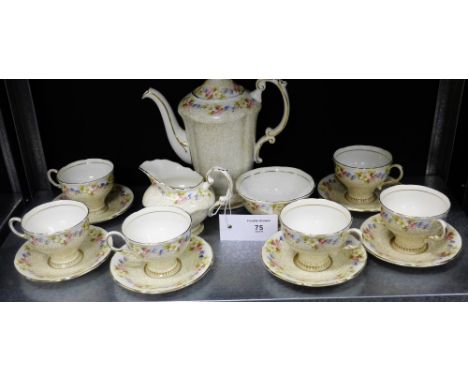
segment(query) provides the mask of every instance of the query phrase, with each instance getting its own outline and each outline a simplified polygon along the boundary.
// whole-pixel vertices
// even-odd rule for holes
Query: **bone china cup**
[[[83,202],[89,207],[91,213],[106,210],[105,200],[112,188],[114,179],[113,174],[114,167],[111,161],[101,159],[86,159],[73,162],[58,170],[52,168],[46,173],[51,184],[61,189],[63,193],[68,199]],[[54,172],[57,177],[58,183],[51,177]]]
[[[296,201],[286,206],[280,214],[281,229],[288,245],[297,253],[294,259],[295,266],[307,271],[322,271],[331,266],[332,260],[331,255],[341,250],[358,248],[361,244],[362,234],[360,230],[355,228],[350,229],[352,218],[350,212],[339,204],[328,200],[311,198]],[[347,244],[350,234],[356,238],[358,242]]]
[[[401,165],[397,164],[392,164],[393,159],[391,153],[384,149],[372,146],[356,145],[338,149],[334,154],[335,171],[335,175],[340,182],[347,188],[346,198],[350,201],[356,203],[369,203],[376,199],[374,192],[376,189],[380,189],[384,186],[398,183],[403,176],[403,169]],[[389,178],[389,174],[392,168],[397,168],[400,175],[396,178]]]
[[[384,225],[395,235],[391,242],[392,247],[398,251],[410,254],[417,254],[426,251],[429,240],[439,241],[444,239],[446,235],[446,224],[443,220],[447,215],[450,208],[450,202],[448,198],[440,192],[428,187],[415,185],[397,185],[384,190],[380,195],[381,211],[381,215]]]
[[[14,217],[9,220],[9,226],[12,232],[18,236],[28,241],[32,248],[48,256],[48,265],[54,268],[65,268],[70,267],[79,263],[83,257],[83,254],[79,248],[85,239],[89,230],[88,209],[85,204],[79,202],[66,200],[68,201],[56,201],[40,205],[34,208],[24,215],[23,218]],[[23,232],[18,231],[14,226],[15,223],[19,223]]]
[[[145,262],[144,270],[147,275],[154,278],[158,278],[169,277],[177,273],[181,267],[181,263],[178,257],[187,249],[191,236],[191,218],[189,214],[182,209],[177,207],[147,207],[127,217],[122,224],[122,233],[115,231],[109,232],[106,239],[110,247],[115,251],[122,251],[126,246],[130,255],[139,260]],[[113,236],[118,236],[125,241],[125,245],[119,248],[114,247],[110,239]]]

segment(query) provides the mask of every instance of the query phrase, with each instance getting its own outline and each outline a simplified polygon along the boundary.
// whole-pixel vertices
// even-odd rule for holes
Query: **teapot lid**
[[[240,96],[244,93],[244,89],[242,86],[235,83],[231,80],[214,80],[210,79],[205,81],[202,85],[196,88],[192,93],[196,98],[206,100],[223,100]]]
[[[190,93],[180,101],[178,110],[180,115],[188,120],[193,120],[204,123],[232,121],[244,117],[246,113],[260,111],[261,103],[252,97],[250,92],[245,89],[231,80],[206,80],[203,84]]]

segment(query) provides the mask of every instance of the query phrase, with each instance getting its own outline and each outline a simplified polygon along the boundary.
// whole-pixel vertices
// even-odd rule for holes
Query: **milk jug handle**
[[[279,89],[283,98],[283,103],[284,107],[283,114],[282,118],[279,124],[274,128],[268,127],[265,132],[265,135],[263,136],[256,142],[254,150],[254,161],[257,163],[262,163],[262,159],[259,155],[262,145],[267,142],[271,144],[275,144],[275,137],[283,131],[288,121],[290,110],[289,96],[286,90],[287,82],[282,80],[270,79],[259,79],[256,83],[256,90],[251,93],[252,96],[256,101],[261,102],[261,93],[265,90],[267,81],[277,86]]]
[[[219,173],[223,175],[226,179],[228,183],[227,191],[225,195],[219,197],[217,201],[210,207],[208,214],[209,217],[216,215],[220,208],[228,204],[233,194],[233,188],[234,186],[233,181],[227,170],[221,167],[216,166],[213,167],[207,172],[206,177],[208,185],[211,186],[214,182],[213,176],[212,178],[213,173]]]

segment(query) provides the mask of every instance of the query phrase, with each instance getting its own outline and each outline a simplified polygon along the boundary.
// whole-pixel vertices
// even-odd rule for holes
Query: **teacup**
[[[114,181],[113,173],[114,167],[111,161],[94,158],[72,162],[59,170],[53,169],[48,170],[47,175],[51,184],[61,189],[64,195],[69,199],[85,203],[89,208],[91,213],[107,210],[105,202],[106,197],[112,189]],[[58,182],[54,181],[52,176],[55,172]]]
[[[48,264],[54,268],[65,268],[73,266],[79,263],[83,257],[83,253],[79,248],[85,239],[89,230],[88,209],[86,205],[80,202],[64,200],[65,201],[56,201],[42,204],[34,208],[24,215],[22,219],[17,217],[12,217],[9,221],[9,226],[12,232],[18,236],[28,241],[31,247],[35,250],[48,256]],[[20,223],[23,232],[19,232],[14,226],[16,222]]]
[[[446,236],[447,226],[443,219],[447,216],[451,204],[448,198],[444,194],[429,187],[414,185],[396,185],[385,190],[380,194],[381,212],[381,216],[384,224],[394,235],[391,244],[394,249],[403,253],[414,254],[425,252],[428,246],[429,240],[438,241],[443,240]]]
[[[336,150],[333,157],[335,165],[335,176],[347,189],[346,198],[350,201],[356,203],[368,203],[373,201],[376,197],[374,193],[376,189],[380,189],[384,186],[395,184],[399,182],[403,176],[403,169],[401,165],[397,164],[392,164],[393,159],[391,153],[379,147],[360,145],[355,145],[342,148]],[[388,177],[392,168],[397,168],[399,171],[399,176],[395,178]]]
[[[124,221],[122,225],[122,233],[115,231],[108,232],[106,239],[110,247],[115,251],[121,251],[126,248],[129,255],[145,263],[144,270],[147,275],[154,278],[160,278],[173,276],[181,269],[181,263],[178,257],[187,249],[191,236],[191,218],[189,214],[179,207],[158,207],[148,207],[130,215]],[[124,240],[125,245],[116,248],[109,239],[114,236],[118,236]]]
[[[351,228],[352,218],[350,212],[344,207],[337,203],[328,200],[311,198],[297,201],[285,206],[280,215],[281,230],[288,245],[297,253],[294,259],[295,265],[306,271],[322,271],[330,267],[332,263],[332,255],[342,250],[358,248],[361,244],[362,234],[359,229]],[[349,241],[351,235],[358,240]]]

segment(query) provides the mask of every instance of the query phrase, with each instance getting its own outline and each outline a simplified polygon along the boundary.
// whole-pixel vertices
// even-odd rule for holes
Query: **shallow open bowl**
[[[284,207],[290,203],[297,200],[309,197],[315,189],[315,183],[312,177],[303,171],[292,167],[278,167],[265,167],[251,170],[241,175],[236,182],[236,187],[237,191],[242,198],[244,205],[249,212],[253,214],[274,214],[279,215]]]

